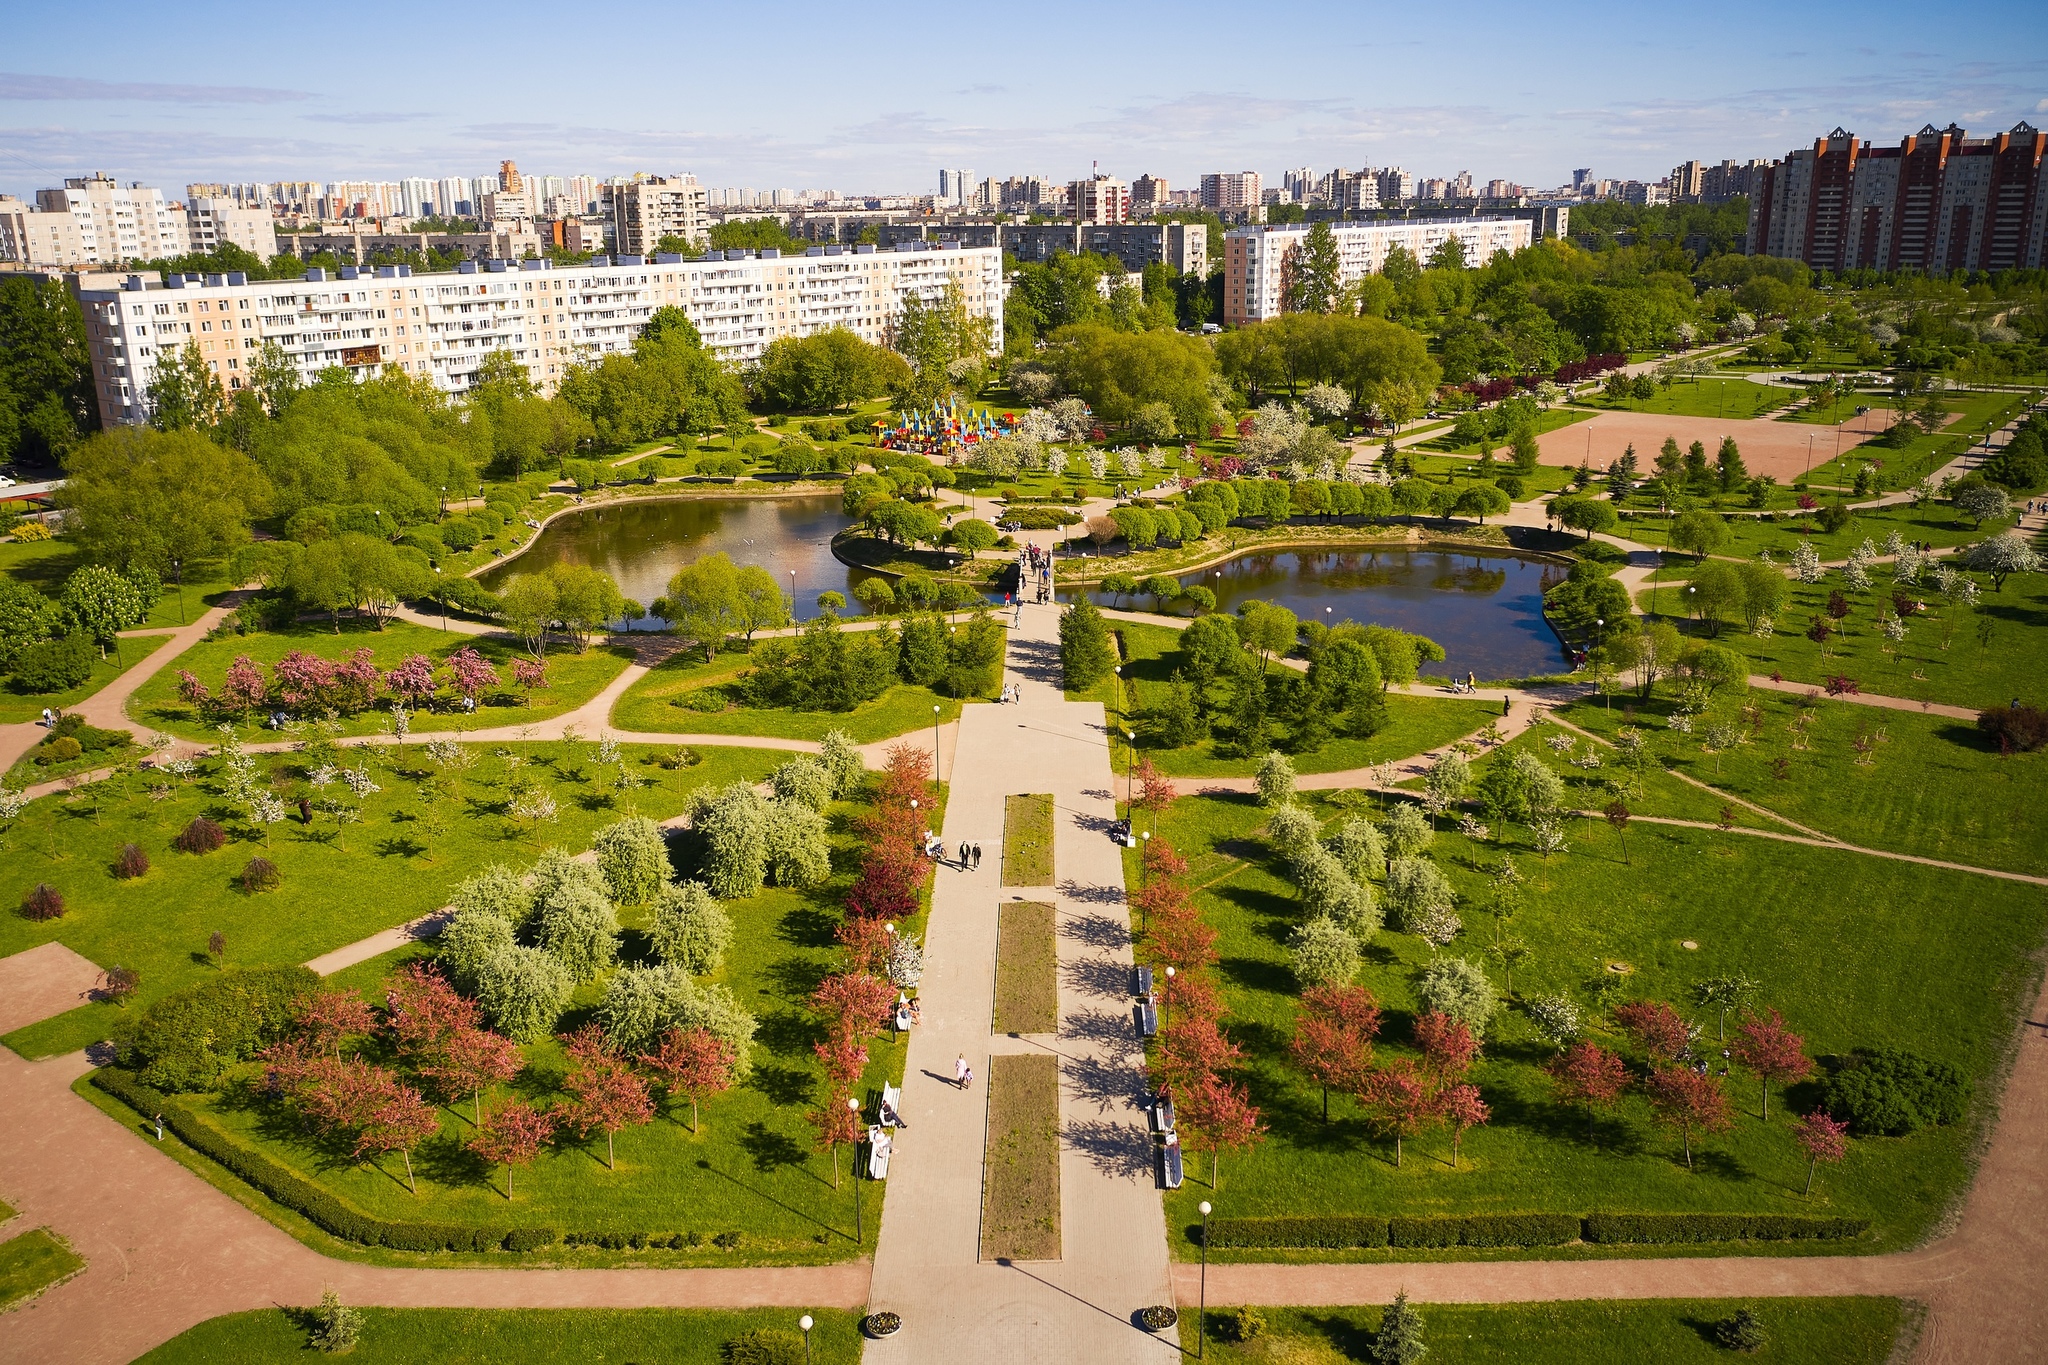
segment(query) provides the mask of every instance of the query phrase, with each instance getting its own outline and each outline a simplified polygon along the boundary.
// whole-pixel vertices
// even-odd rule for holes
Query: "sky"
[[[1138,6],[1047,0],[1027,5],[660,5],[624,0],[589,11],[511,0],[487,6],[252,6],[197,0],[170,9],[127,2],[20,6],[0,50],[0,191],[24,195],[95,170],[180,193],[188,182],[482,176],[510,157],[528,174],[695,173],[707,186],[934,193],[941,166],[998,176],[1163,175],[1178,188],[1211,171],[1259,170],[1274,186],[1285,169],[1399,165],[1421,177],[1470,173],[1548,189],[1585,166],[1601,176],[1655,180],[1686,159],[1778,157],[1839,125],[1878,143],[1954,120],[1975,136],[2048,121],[2048,27],[2035,0],[1910,6],[1904,3],[1532,4],[1385,4],[1314,0]]]

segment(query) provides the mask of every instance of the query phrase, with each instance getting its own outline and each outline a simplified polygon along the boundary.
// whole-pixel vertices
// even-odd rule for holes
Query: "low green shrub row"
[[[1857,1237],[1868,1228],[1867,1220],[1797,1215],[1747,1214],[1610,1214],[1576,1215],[1531,1213],[1463,1216],[1393,1217],[1330,1215],[1218,1218],[1209,1223],[1210,1245],[1215,1248],[1286,1248],[1469,1247],[1492,1248],[1562,1245],[1576,1240],[1604,1244],[1668,1244],[1741,1241],[1837,1240]]]
[[[1584,1241],[1607,1244],[1663,1244],[1740,1241],[1841,1240],[1857,1237],[1869,1227],[1868,1220],[1801,1215],[1683,1213],[1593,1214],[1584,1219]]]

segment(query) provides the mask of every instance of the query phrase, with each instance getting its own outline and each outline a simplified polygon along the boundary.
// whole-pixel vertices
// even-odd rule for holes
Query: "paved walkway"
[[[902,1335],[867,1347],[869,1362],[1167,1361],[1174,1348],[1131,1325],[1137,1308],[1166,1301],[1169,1290],[1164,1221],[1138,1102],[1146,1086],[1128,1012],[1129,938],[1119,851],[1107,835],[1116,809],[1102,707],[1065,701],[1058,682],[1055,606],[1026,606],[1021,629],[1012,631],[1006,680],[1020,685],[1019,704],[968,708],[961,726],[962,754],[973,758],[950,769],[945,843],[980,842],[986,858],[978,871],[939,868],[926,944],[930,963],[921,987],[923,1023],[910,1039],[904,1096],[911,1127],[899,1136],[875,1261],[872,1306],[904,1315]],[[979,1246],[986,1077],[992,1053],[1049,1053],[1061,1059],[1061,1260],[1013,1265],[981,1261]],[[1017,1038],[990,1034],[998,904],[1006,899],[1046,900],[1058,907],[1061,1027],[1058,1035]],[[1000,884],[1004,799],[1012,793],[1052,793],[1056,815],[1054,888],[1004,888]],[[951,1084],[955,1059],[966,1055],[978,1078],[975,1089],[962,1093]]]

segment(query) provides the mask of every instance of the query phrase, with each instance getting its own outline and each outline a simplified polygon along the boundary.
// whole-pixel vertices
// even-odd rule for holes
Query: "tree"
[[[1295,767],[1287,757],[1277,752],[1269,752],[1261,761],[1255,776],[1259,802],[1263,806],[1275,809],[1292,805],[1296,779]]]
[[[1290,1050],[1294,1062],[1322,1091],[1323,1121],[1328,1122],[1328,1099],[1331,1088],[1355,1093],[1371,1063],[1372,1045],[1380,1027],[1380,1012],[1372,993],[1359,985],[1316,985],[1304,991]]]
[[[1849,1123],[1832,1117],[1824,1110],[1817,1110],[1800,1119],[1794,1131],[1795,1141],[1810,1157],[1809,1172],[1803,1195],[1810,1196],[1815,1170],[1820,1162],[1825,1161],[1832,1165],[1842,1160],[1847,1154]]]
[[[1409,1305],[1405,1291],[1400,1291],[1384,1313],[1371,1349],[1371,1357],[1375,1365],[1415,1365],[1425,1356],[1427,1349],[1423,1342],[1423,1323],[1419,1314]]]
[[[1435,1011],[1425,1011],[1417,1017],[1414,1028],[1416,1042],[1423,1054],[1423,1067],[1437,1087],[1462,1079],[1479,1055],[1481,1044],[1464,1022]]]
[[[88,565],[73,572],[66,582],[62,603],[65,614],[99,644],[103,659],[108,645],[118,645],[118,633],[140,624],[148,607],[133,582],[103,565]]]
[[[1486,516],[1504,514],[1510,509],[1511,501],[1507,493],[1497,486],[1489,483],[1477,483],[1468,486],[1460,492],[1451,509],[1455,515],[1474,517],[1484,526]]]
[[[1289,939],[1292,969],[1298,982],[1304,987],[1348,985],[1359,969],[1359,944],[1352,934],[1331,918],[1316,916],[1298,925]]]
[[[1621,840],[1626,865],[1633,865],[1628,860],[1626,841],[1626,831],[1631,815],[1629,808],[1618,796],[1603,808],[1602,813],[1609,824],[1617,833]]]
[[[486,1017],[515,1041],[536,1041],[551,1032],[576,984],[569,974],[550,954],[538,948],[516,945],[501,950],[484,964],[477,977],[477,1001]]]
[[[1689,1170],[1693,1169],[1690,1143],[1695,1129],[1703,1134],[1727,1131],[1733,1124],[1726,1096],[1716,1077],[1682,1066],[1664,1066],[1653,1070],[1646,1087],[1649,1099],[1660,1123],[1681,1130],[1685,1161]]]
[[[476,1027],[477,1005],[457,994],[436,965],[415,960],[405,965],[393,978],[386,995],[389,1022],[401,1055],[419,1065],[437,1060],[447,1040],[458,1031]]]
[[[625,1126],[644,1124],[654,1116],[647,1083],[609,1048],[606,1038],[595,1025],[587,1025],[564,1040],[571,1064],[562,1086],[572,1099],[565,1113],[566,1122],[586,1138],[592,1131],[603,1130],[607,1137],[607,1169],[615,1169],[614,1141],[616,1132]]]
[[[312,1046],[321,1051],[332,1051],[339,1061],[342,1041],[371,1033],[376,1027],[376,1014],[357,992],[344,989],[328,989],[313,992],[302,998],[298,1005],[296,1017]]]
[[[1761,1118],[1768,1122],[1768,1091],[1773,1080],[1785,1086],[1812,1075],[1812,1062],[1803,1054],[1804,1039],[1786,1029],[1777,1011],[1767,1010],[1737,1022],[1737,1035],[1730,1049],[1732,1059],[1758,1077],[1761,1087]]]
[[[66,480],[55,501],[69,512],[68,529],[89,561],[121,568],[145,567],[164,577],[181,577],[185,566],[224,559],[249,539],[249,522],[271,508],[272,491],[269,479],[246,455],[223,447],[196,432],[160,432],[138,427],[122,427],[93,436],[66,458]]]
[[[1582,1105],[1587,1111],[1589,1140],[1599,1113],[1612,1105],[1628,1084],[1628,1070],[1620,1056],[1589,1041],[1579,1041],[1556,1055],[1546,1068],[1552,1079],[1556,1096],[1560,1103]]]
[[[1201,1078],[1193,1087],[1178,1091],[1177,1122],[1193,1138],[1195,1146],[1205,1146],[1211,1151],[1211,1189],[1220,1190],[1220,1151],[1233,1150],[1253,1144],[1267,1131],[1258,1108],[1250,1104],[1247,1088],[1212,1074]]]
[[[692,881],[665,884],[658,892],[646,932],[659,958],[696,976],[715,972],[732,940],[733,928],[730,917],[703,883]]]
[[[1327,222],[1319,221],[1311,226],[1299,245],[1288,251],[1283,267],[1284,305],[1288,311],[1327,314],[1333,310],[1342,286],[1340,253],[1333,230]]]
[[[1562,525],[1582,531],[1587,541],[1596,533],[1611,532],[1619,520],[1612,502],[1580,494],[1556,497],[1548,506],[1548,510]]]
[[[1965,568],[1990,575],[1994,592],[2001,591],[2005,579],[2015,573],[2038,573],[2042,566],[2042,559],[2020,531],[2010,528],[1970,547],[1962,554],[1962,562]]]
[[[486,1114],[466,1143],[466,1147],[488,1163],[505,1165],[507,1169],[507,1200],[513,1198],[513,1176],[516,1168],[530,1164],[554,1134],[555,1120],[550,1112],[537,1109],[522,1099],[514,1098]]]
[[[1690,1040],[1690,1031],[1684,1021],[1670,1005],[1661,1001],[1632,1001],[1614,1010],[1615,1021],[1644,1051],[1653,1062],[1672,1060],[1685,1050]]]
[[[896,990],[887,980],[862,972],[845,972],[827,976],[810,996],[809,1004],[813,1011],[826,1017],[829,1033],[858,1040],[874,1034],[892,1014]]]
[[[737,1053],[731,1044],[701,1027],[689,1030],[673,1029],[663,1035],[660,1046],[654,1054],[641,1054],[639,1060],[662,1077],[669,1096],[687,1095],[692,1105],[691,1131],[700,1132],[699,1106],[702,1096],[724,1092],[737,1080]]]
[[[1114,658],[1106,626],[1099,610],[1085,598],[1078,600],[1061,613],[1059,624],[1060,652],[1064,686],[1070,691],[1084,691],[1094,686],[1111,668]]]
[[[1757,990],[1759,983],[1739,972],[1735,974],[1705,978],[1696,984],[1695,993],[1699,1003],[1717,1010],[1717,1028],[1719,1039],[1726,1041],[1725,1017],[1728,1010],[1743,1003]]]
[[[472,1096],[476,1123],[482,1123],[481,1093],[494,1084],[509,1082],[523,1069],[524,1062],[517,1046],[507,1037],[478,1028],[466,1027],[456,1030],[444,1039],[432,1060],[421,1067],[421,1075],[436,1083],[443,1093],[451,1096],[467,1093]]]
[[[342,1303],[336,1290],[330,1286],[324,1289],[320,1305],[308,1312],[311,1323],[310,1339],[313,1346],[322,1353],[344,1354],[353,1350],[358,1343],[364,1318],[361,1310]]]
[[[190,341],[160,359],[147,390],[146,402],[152,426],[163,432],[192,431],[210,432],[221,424],[227,409],[226,392],[195,341]]]
[[[1716,470],[1719,487],[1722,492],[1732,492],[1748,482],[1749,476],[1735,439],[1731,436],[1722,438],[1716,457]]]
[[[438,1132],[439,1124],[432,1108],[415,1089],[401,1084],[374,1110],[358,1135],[354,1153],[359,1157],[369,1153],[397,1150],[403,1153],[409,1189],[416,1197],[417,1187],[410,1161],[410,1153],[420,1143]]]
[[[1958,511],[1972,519],[1973,529],[1980,528],[1985,520],[2002,520],[2011,515],[2011,501],[2003,489],[1987,483],[1971,483],[1957,488],[1953,496],[1953,502]]]
[[[1729,541],[1730,533],[1725,519],[1716,513],[1696,510],[1680,513],[1673,521],[1668,533],[1668,542],[1673,549],[1693,553],[1697,562],[1703,562],[1707,556],[1724,548]]]
[[[815,1150],[831,1152],[833,1162],[833,1189],[839,1186],[838,1148],[844,1144],[858,1144],[862,1133],[859,1111],[849,1094],[835,1088],[828,1091],[828,1096],[821,1108],[806,1115],[815,1130]]]
[[[1436,1117],[1436,1109],[1426,1079],[1409,1059],[1396,1058],[1368,1072],[1359,1098],[1377,1127],[1396,1142],[1396,1168],[1401,1166],[1403,1139],[1418,1133]]]
[[[1466,1127],[1486,1124],[1490,1116],[1490,1110],[1483,1100],[1477,1086],[1469,1083],[1459,1083],[1442,1090],[1437,1097],[1440,1114],[1453,1131],[1453,1168],[1457,1170],[1462,1134]]]
[[[667,845],[658,825],[649,817],[631,816],[599,829],[591,846],[613,902],[623,905],[638,905],[652,900],[668,881],[670,870]]]
[[[0,457],[53,469],[98,421],[85,323],[81,307],[63,283],[23,272],[0,278]]]

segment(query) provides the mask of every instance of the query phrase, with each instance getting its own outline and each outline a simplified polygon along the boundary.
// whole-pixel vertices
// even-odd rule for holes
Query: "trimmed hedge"
[[[1322,1215],[1318,1216],[1279,1216],[1212,1219],[1208,1230],[1212,1247],[1262,1248],[1305,1247],[1336,1249],[1387,1246],[1389,1237],[1387,1217]]]
[[[1298,1248],[1343,1249],[1374,1247],[1437,1248],[1457,1247],[1500,1248],[1562,1245],[1576,1240],[1606,1244],[1671,1244],[1744,1241],[1835,1240],[1854,1238],[1868,1229],[1868,1220],[1796,1215],[1715,1214],[1588,1214],[1515,1214],[1384,1218],[1340,1215],[1222,1218],[1210,1220],[1210,1245],[1215,1248],[1266,1249]],[[1199,1241],[1199,1225],[1190,1228],[1190,1240]]]
[[[1581,1221],[1577,1216],[1537,1213],[1457,1216],[1395,1217],[1389,1219],[1388,1245],[1399,1247],[1516,1247],[1560,1245],[1581,1238]]]
[[[1868,1220],[1800,1215],[1686,1213],[1672,1214],[1595,1214],[1585,1217],[1583,1237],[1587,1242],[1607,1244],[1667,1244],[1742,1241],[1841,1240],[1857,1237],[1869,1228]]]

